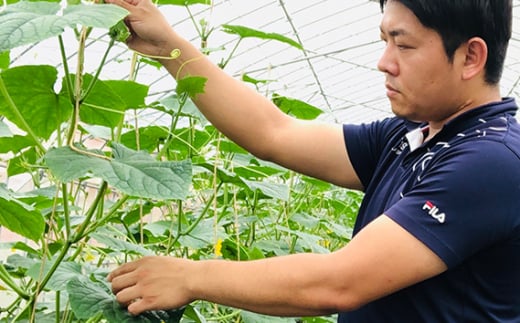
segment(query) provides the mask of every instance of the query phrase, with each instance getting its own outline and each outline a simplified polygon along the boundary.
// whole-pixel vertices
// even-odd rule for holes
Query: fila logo
[[[439,209],[431,202],[430,201],[426,201],[422,208],[423,210],[427,210],[429,215],[433,217],[435,219],[441,224],[445,222],[446,218],[446,214],[444,213],[439,213]]]

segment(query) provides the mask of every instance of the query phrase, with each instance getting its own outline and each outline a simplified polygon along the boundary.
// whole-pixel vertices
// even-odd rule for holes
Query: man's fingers
[[[132,286],[127,288],[121,290],[121,291],[117,292],[116,297],[117,302],[124,305],[130,305],[134,302],[136,302],[141,299],[140,298],[141,296],[139,291],[137,287],[136,286]]]
[[[127,309],[130,314],[134,315],[138,315],[145,311],[157,309],[153,307],[152,307],[150,303],[147,299],[140,298],[136,298],[128,305]]]
[[[137,266],[136,262],[130,262],[124,264],[120,266],[114,270],[107,276],[107,281],[111,282],[117,277],[131,272],[135,270]]]

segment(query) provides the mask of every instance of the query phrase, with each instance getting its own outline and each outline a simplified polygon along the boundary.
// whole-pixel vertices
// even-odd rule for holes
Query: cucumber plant
[[[1,322],[177,322],[182,319],[188,322],[277,321],[256,314],[197,301],[181,309],[148,312],[136,317],[131,316],[115,300],[106,281],[107,273],[118,264],[145,255],[168,255],[195,259],[218,258],[248,260],[299,252],[329,252],[348,242],[360,195],[354,192],[346,192],[326,183],[302,176],[254,157],[224,137],[197,112],[190,98],[203,91],[206,79],[193,75],[178,81],[168,96],[150,101],[150,85],[135,82],[139,64],[155,64],[152,60],[131,52],[130,79],[112,79],[103,73],[110,50],[129,35],[122,21],[128,12],[114,5],[90,3],[18,2],[9,0],[0,11],[0,155],[8,181],[0,186],[0,226],[20,237],[15,241],[2,243],[1,247],[7,255],[0,265]],[[11,66],[10,52],[21,47],[35,45],[44,40],[55,40],[57,54],[62,60],[58,66],[38,64]],[[280,34],[264,32],[243,26],[223,25],[221,31],[235,35],[238,43],[249,37],[281,42],[302,49],[298,43]],[[272,94],[272,99],[282,110],[298,118],[313,119],[321,115],[322,111],[295,99]],[[203,19],[197,27],[203,52],[214,31]],[[207,0],[160,0],[159,5],[174,5],[188,7],[195,5],[210,5]],[[76,55],[66,53],[64,30],[73,30],[77,41]],[[146,111],[159,114],[169,125],[141,122],[140,115]],[[88,50],[88,41],[108,46],[101,58]],[[278,319],[282,322],[331,322],[331,317],[318,318]],[[99,68],[92,74],[84,72],[85,60],[99,60]],[[20,177],[29,179],[29,188],[12,188],[11,181]],[[220,64],[224,70],[234,54],[236,46]],[[255,84],[266,82],[244,75],[242,80]]]

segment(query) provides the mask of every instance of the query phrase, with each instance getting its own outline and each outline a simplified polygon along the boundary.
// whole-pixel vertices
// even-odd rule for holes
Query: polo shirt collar
[[[492,119],[505,114],[515,117],[518,107],[514,98],[505,98],[501,100],[503,101],[490,103],[470,110],[447,122],[438,134],[427,143],[433,143],[438,142],[444,138],[449,138],[471,127],[482,120]],[[427,133],[428,127],[428,123],[420,123],[408,121],[405,121],[405,125],[408,131],[409,132],[405,135],[410,148],[410,152],[412,152],[423,145]]]

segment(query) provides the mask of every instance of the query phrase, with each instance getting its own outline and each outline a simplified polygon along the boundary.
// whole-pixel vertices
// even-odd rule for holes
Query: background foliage
[[[147,85],[135,82],[135,73],[127,80],[101,78],[106,55],[125,32],[118,23],[127,13],[122,9],[111,5],[87,3],[69,3],[64,9],[56,2],[9,2],[0,12],[0,150],[8,178],[28,174],[32,180],[32,190],[14,191],[6,185],[0,186],[0,225],[20,236],[19,241],[2,244],[11,253],[0,266],[1,296],[9,301],[1,310],[0,320],[9,322],[177,322],[182,317],[184,322],[296,322],[333,322],[333,317],[285,319],[277,319],[203,302],[196,302],[180,310],[148,312],[138,317],[131,317],[116,303],[105,276],[117,264],[145,255],[167,255],[197,259],[219,258],[245,261],[299,252],[331,252],[348,242],[361,195],[292,172],[271,163],[257,159],[224,137],[197,112],[190,98],[203,91],[205,80],[196,76],[179,80],[169,96],[150,103]],[[32,44],[49,38],[56,38],[56,54],[62,57],[61,68],[40,64],[10,67],[10,49]],[[202,20],[197,27],[203,51],[211,32],[224,32],[236,35],[238,45],[244,38],[253,37],[280,42],[302,49],[296,41],[275,33],[268,33],[243,26],[224,25],[221,30],[208,29]],[[273,102],[286,113],[302,119],[316,119],[322,111],[296,99],[268,93]],[[91,34],[98,30],[111,31],[99,40],[109,45],[103,57],[92,56],[84,47]],[[75,62],[68,61],[62,36],[65,29],[73,29],[77,37],[78,54]],[[160,114],[170,125],[139,124],[139,113],[145,110]],[[99,68],[93,75],[83,72],[85,59],[100,60]],[[172,1],[159,1],[163,5],[210,5],[205,1]],[[134,55],[133,72],[139,64],[155,64],[149,59]],[[244,75],[243,80],[253,86],[261,81]],[[231,49],[228,59],[219,63],[222,69],[234,56]]]

